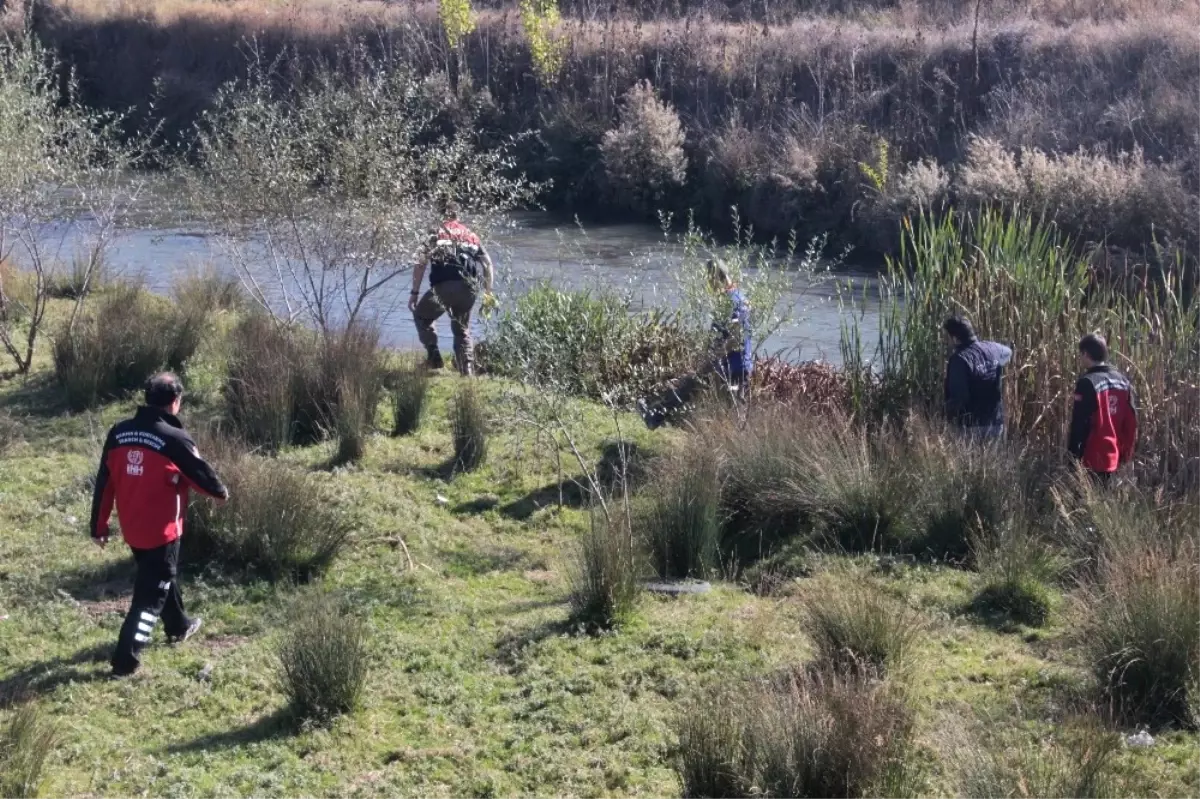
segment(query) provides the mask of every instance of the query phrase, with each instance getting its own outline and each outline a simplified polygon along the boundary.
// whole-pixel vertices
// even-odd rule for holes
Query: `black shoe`
[[[202,625],[202,619],[197,616],[182,634],[174,636],[168,636],[167,640],[168,644],[175,645],[181,644],[185,642],[197,633],[200,629]]]
[[[444,362],[441,353],[435,350],[436,351],[430,351],[427,356],[426,367],[431,370],[440,370],[444,368]]]

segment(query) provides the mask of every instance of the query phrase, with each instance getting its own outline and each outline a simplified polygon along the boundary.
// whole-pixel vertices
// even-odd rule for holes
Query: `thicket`
[[[1016,200],[1037,213],[1046,208],[1081,239],[1140,248],[1154,238],[1192,252],[1197,245],[1197,97],[1191,89],[1199,78],[1194,7],[1167,2],[994,4],[857,2],[650,4],[618,6],[560,2],[558,23],[537,2],[524,4],[551,21],[530,26],[530,14],[511,3],[477,3],[469,26],[431,2],[344,6],[338,18],[303,6],[284,18],[248,3],[171,5],[140,11],[52,3],[40,6],[34,27],[81,76],[87,100],[97,107],[150,111],[144,99],[155,95],[170,140],[183,139],[223,85],[247,70],[240,43],[252,35],[265,62],[292,46],[297,64],[313,57],[336,61],[348,38],[376,41],[380,52],[399,53],[415,74],[437,76],[444,88],[427,93],[428,106],[447,130],[468,130],[493,143],[523,130],[540,130],[512,152],[519,166],[536,180],[554,179],[550,203],[580,209],[646,207],[646,195],[696,211],[703,222],[723,229],[733,205],[762,234],[830,232],[865,251],[889,252],[901,214],[950,202],[960,206]],[[662,102],[665,113],[631,114],[621,100],[632,92]],[[683,156],[690,165],[682,183],[663,193],[654,187],[673,185],[681,162],[671,114],[681,122]],[[638,177],[637,193],[613,192]]]

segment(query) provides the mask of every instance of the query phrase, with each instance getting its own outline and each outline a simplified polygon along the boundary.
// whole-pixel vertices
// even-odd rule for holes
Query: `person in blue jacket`
[[[690,405],[697,392],[715,378],[718,385],[725,385],[736,397],[744,395],[753,371],[753,342],[750,306],[745,296],[730,277],[725,267],[711,259],[705,264],[709,289],[718,296],[717,308],[712,327],[711,359],[707,365],[697,373],[677,381],[658,400],[651,403],[641,399],[638,404],[645,422],[650,429],[658,428],[673,415]]]
[[[953,350],[948,360],[945,382],[945,412],[949,422],[972,437],[985,440],[1001,438],[1004,432],[1003,373],[1013,354],[1010,348],[998,342],[979,340],[969,320],[961,317],[950,317],[943,324],[943,331]]]

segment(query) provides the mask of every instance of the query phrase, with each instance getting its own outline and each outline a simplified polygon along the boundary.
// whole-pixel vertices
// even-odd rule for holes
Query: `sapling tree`
[[[268,63],[252,57],[247,79],[225,85],[197,131],[197,165],[188,171],[189,194],[196,213],[215,233],[253,298],[274,316],[290,321],[300,317],[326,333],[366,317],[385,317],[407,293],[391,288],[411,268],[422,241],[436,223],[439,200],[451,199],[459,203],[473,228],[485,235],[502,213],[534,200],[538,188],[514,172],[510,145],[484,150],[476,145],[470,122],[446,135],[436,123],[439,110],[452,99],[400,65],[356,45],[337,68],[327,63],[299,65],[296,58]]]
[[[28,32],[0,39],[0,263],[7,268],[0,269],[0,346],[18,374],[27,374],[45,323],[53,272],[61,267],[64,250],[75,259],[76,305],[67,328],[70,332],[123,218],[140,194],[145,182],[128,174],[144,155],[149,135],[129,140],[119,136],[121,116],[90,111],[78,100],[78,88],[73,75],[64,76],[63,65]]]

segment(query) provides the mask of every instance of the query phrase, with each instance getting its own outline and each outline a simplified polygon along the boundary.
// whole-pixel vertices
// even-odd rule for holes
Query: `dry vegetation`
[[[555,181],[548,205],[593,210],[697,209],[702,219],[724,224],[733,205],[762,233],[831,231],[866,250],[886,251],[895,244],[893,219],[922,206],[1016,200],[1029,208],[1055,215],[1066,228],[1087,240],[1138,248],[1151,240],[1195,249],[1199,182],[1196,133],[1200,49],[1192,32],[1200,22],[1198,5],[1173,0],[988,4],[960,2],[782,2],[769,5],[739,2],[648,3],[611,6],[589,0],[562,3],[563,67],[548,83],[538,78],[514,3],[476,2],[477,26],[462,42],[461,57],[471,80],[460,81],[457,99],[449,91],[449,54],[434,2],[384,3],[58,0],[39,8],[35,28],[78,70],[87,100],[101,107],[146,109],[154,93],[169,137],[185,136],[222,83],[244,72],[248,53],[268,61],[290,46],[300,55],[339,60],[348,39],[362,39],[431,75],[446,126],[469,117],[485,140],[533,128],[518,158],[531,177]],[[651,113],[629,112],[629,92],[649,80]],[[628,185],[643,163],[655,164],[642,187]],[[616,141],[662,144],[664,152],[612,144]],[[623,151],[637,163],[612,164]],[[656,127],[634,132],[630,119]],[[484,109],[478,118],[455,109]]]

